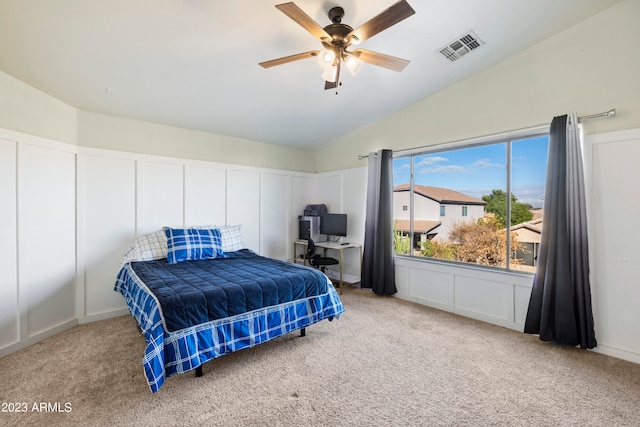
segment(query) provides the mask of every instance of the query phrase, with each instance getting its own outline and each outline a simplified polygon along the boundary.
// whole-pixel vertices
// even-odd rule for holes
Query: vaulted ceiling
[[[0,0],[0,70],[79,109],[199,130],[253,140],[313,150],[328,145],[348,133],[383,118],[496,63],[620,1],[609,0],[408,0],[415,14],[357,46],[411,61],[401,73],[368,64],[355,77],[345,72],[339,90],[324,90],[321,67],[314,57],[263,70],[258,62],[322,48],[321,43],[302,27],[273,6],[283,1],[247,0],[230,1],[204,0]],[[395,0],[348,0],[332,1],[298,0],[294,3],[322,27],[331,24],[327,11],[337,5],[346,11],[342,22],[356,28],[394,4]],[[454,62],[447,59],[438,51],[471,30],[483,44]]]

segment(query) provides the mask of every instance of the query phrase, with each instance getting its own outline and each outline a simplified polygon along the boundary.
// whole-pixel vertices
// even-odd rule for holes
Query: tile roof
[[[441,224],[441,221],[421,220],[414,220],[414,233],[428,233]],[[395,219],[395,229],[399,231],[408,232],[410,231],[410,227],[409,220]]]
[[[435,187],[420,185],[414,185],[414,192],[428,198],[443,204],[462,204],[485,205],[485,201],[464,194],[456,191],[444,188]],[[394,192],[409,191],[410,187],[410,184],[402,184],[394,187]]]

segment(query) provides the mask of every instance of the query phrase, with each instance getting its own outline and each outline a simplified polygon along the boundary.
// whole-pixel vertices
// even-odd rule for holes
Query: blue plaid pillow
[[[224,257],[224,253],[222,249],[222,241],[219,229],[204,229],[186,228],[176,229],[166,227],[164,230],[167,237],[167,261],[172,264],[184,261],[191,260],[222,258]]]

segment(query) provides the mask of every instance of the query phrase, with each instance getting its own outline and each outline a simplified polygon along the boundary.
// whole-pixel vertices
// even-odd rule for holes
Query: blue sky
[[[488,194],[494,189],[506,190],[506,143],[489,145],[423,155],[415,157],[415,184],[447,188],[478,198]],[[548,138],[545,136],[512,142],[512,192],[520,202],[528,203],[535,207],[542,207],[547,159]],[[409,183],[410,158],[396,158],[394,162],[394,185]]]

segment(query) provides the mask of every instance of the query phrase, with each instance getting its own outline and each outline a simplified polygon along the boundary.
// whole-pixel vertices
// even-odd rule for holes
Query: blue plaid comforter
[[[317,270],[260,256],[248,250],[227,253],[227,258],[191,261],[171,265],[165,260],[126,263],[118,272],[115,289],[123,295],[132,314],[137,320],[147,341],[143,365],[151,392],[156,392],[168,377],[191,370],[212,359],[242,349],[251,347],[325,319],[339,318],[344,309],[335,289],[325,276]]]

